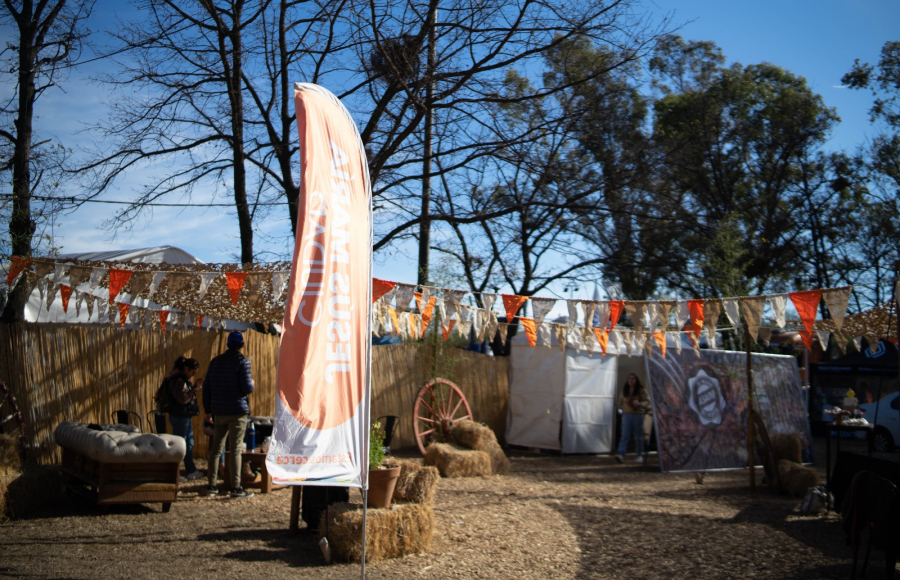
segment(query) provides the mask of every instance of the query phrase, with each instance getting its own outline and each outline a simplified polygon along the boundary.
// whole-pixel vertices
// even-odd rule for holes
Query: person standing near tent
[[[618,406],[622,411],[622,433],[615,460],[622,463],[631,437],[635,438],[635,448],[637,455],[636,462],[643,462],[644,446],[643,428],[644,416],[649,405],[649,395],[636,375],[632,373],[628,377],[620,395]]]
[[[185,439],[186,447],[186,452],[184,459],[186,477],[179,477],[179,481],[183,483],[192,480],[200,479],[203,475],[196,468],[193,459],[194,438],[192,424],[192,417],[199,415],[198,395],[202,392],[203,378],[198,378],[193,385],[191,380],[198,372],[200,365],[196,359],[180,356],[175,362],[173,369],[165,379],[169,393],[170,401],[168,408],[169,419],[174,434]]]
[[[218,493],[217,483],[219,462],[227,441],[231,441],[230,471],[231,481],[231,498],[240,498],[251,497],[254,493],[245,491],[241,485],[241,452],[250,412],[248,396],[254,389],[250,361],[243,355],[244,339],[240,332],[234,331],[228,335],[226,352],[214,358],[210,363],[207,374],[206,387],[203,392],[203,402],[207,420],[214,421],[214,435],[210,450],[207,474],[208,482],[207,495],[214,495]]]

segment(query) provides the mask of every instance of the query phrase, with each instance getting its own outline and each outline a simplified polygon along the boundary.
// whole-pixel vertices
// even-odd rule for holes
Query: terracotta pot
[[[373,469],[368,471],[368,481],[369,487],[367,495],[367,506],[373,508],[390,508],[392,497],[401,468],[397,467]]]

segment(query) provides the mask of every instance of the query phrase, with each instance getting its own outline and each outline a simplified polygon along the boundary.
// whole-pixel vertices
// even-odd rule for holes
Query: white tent
[[[594,354],[568,346],[564,354],[553,336],[550,340],[551,347],[530,347],[523,332],[511,338],[509,414],[506,436],[506,443],[520,446],[559,450],[565,453],[605,453],[611,451],[614,443],[617,388],[617,356],[614,344],[610,344],[605,358],[597,347]]]

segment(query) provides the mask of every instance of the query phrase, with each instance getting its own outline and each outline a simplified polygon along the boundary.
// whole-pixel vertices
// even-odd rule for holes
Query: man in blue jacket
[[[219,463],[227,440],[230,439],[232,452],[230,458],[231,498],[242,498],[251,497],[254,493],[245,491],[241,485],[241,452],[250,412],[248,396],[254,389],[250,362],[242,353],[244,345],[243,335],[236,331],[230,333],[227,339],[227,351],[212,360],[209,365],[203,391],[203,403],[207,420],[214,420],[214,436],[210,451],[207,473],[208,480],[207,495],[214,495],[218,493],[217,482]]]

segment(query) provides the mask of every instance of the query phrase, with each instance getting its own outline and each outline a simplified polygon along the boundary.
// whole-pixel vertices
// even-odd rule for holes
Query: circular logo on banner
[[[704,426],[715,426],[722,423],[722,413],[725,407],[725,402],[719,380],[706,374],[705,370],[700,370],[696,376],[688,380],[688,391],[689,405],[697,415]]]

